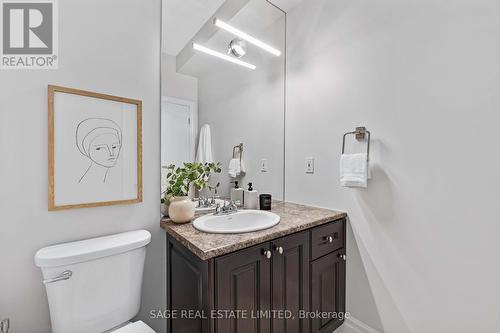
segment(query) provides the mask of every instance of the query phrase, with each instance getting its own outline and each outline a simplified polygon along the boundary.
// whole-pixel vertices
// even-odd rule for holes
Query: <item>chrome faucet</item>
[[[216,199],[219,199],[220,197],[221,196],[215,195],[209,198],[210,202],[211,205],[215,205]]]
[[[220,204],[217,204],[216,207],[214,215],[227,215],[232,214],[237,212],[238,210],[236,203],[232,201],[228,201],[224,200],[224,204],[221,208]]]
[[[201,208],[205,208],[214,207],[215,205],[216,199],[220,198],[217,196],[213,196],[211,197],[202,197],[197,199],[196,201],[198,201],[198,207]]]

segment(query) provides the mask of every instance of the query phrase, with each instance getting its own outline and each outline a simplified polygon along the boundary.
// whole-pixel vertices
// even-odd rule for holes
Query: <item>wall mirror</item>
[[[209,162],[220,163],[220,173],[212,173],[204,190],[199,191],[191,189],[188,194],[192,198],[206,198],[213,197],[228,198],[236,180],[240,187],[246,189],[250,181],[259,193],[271,194],[274,199],[284,199],[284,134],[286,62],[285,52],[286,16],[284,12],[267,0],[163,0],[162,37],[162,105],[161,134],[162,194],[170,185],[168,179],[169,165],[181,166],[193,162]]]

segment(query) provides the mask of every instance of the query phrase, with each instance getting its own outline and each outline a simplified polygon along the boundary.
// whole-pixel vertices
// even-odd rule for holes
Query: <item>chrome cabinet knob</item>
[[[271,259],[272,255],[272,252],[269,250],[265,250],[264,249],[263,254],[267,259]]]
[[[344,254],[338,254],[338,258],[342,259],[342,260],[346,261],[346,255]]]
[[[333,239],[334,240],[332,236],[329,236],[325,237],[325,240],[329,243],[333,243]]]
[[[275,246],[275,251],[276,251],[281,255],[282,255],[284,251],[283,247],[279,246]]]

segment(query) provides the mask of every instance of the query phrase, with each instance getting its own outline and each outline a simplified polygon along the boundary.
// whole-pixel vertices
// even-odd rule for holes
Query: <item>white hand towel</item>
[[[241,173],[241,166],[239,158],[234,158],[230,160],[230,161],[228,169],[228,174],[233,178],[234,178],[238,177]]]
[[[340,182],[342,186],[347,187],[357,187],[366,188],[367,186],[368,172],[368,168],[367,153],[360,153],[358,154],[342,154],[340,162]]]
[[[230,161],[229,165],[228,170],[229,175],[233,178],[238,178],[236,177],[243,176],[246,172],[246,167],[244,161],[243,155],[241,151],[240,150],[237,154],[233,155],[233,157]]]
[[[213,163],[213,156],[211,138],[211,132],[210,127],[207,123],[201,127],[199,137],[199,142],[196,157],[196,162],[201,163]]]

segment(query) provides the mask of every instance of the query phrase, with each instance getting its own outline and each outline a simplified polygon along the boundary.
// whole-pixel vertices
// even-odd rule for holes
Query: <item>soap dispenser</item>
[[[250,183],[248,183],[248,188],[249,189],[244,192],[244,208],[247,209],[258,209],[259,201],[258,195],[258,191],[257,191],[253,189],[253,185],[250,181]]]
[[[239,187],[239,183],[238,181],[234,181],[235,186],[233,187],[235,188],[231,188],[230,197],[231,201],[235,202],[238,205],[243,205],[244,201],[244,189]]]

